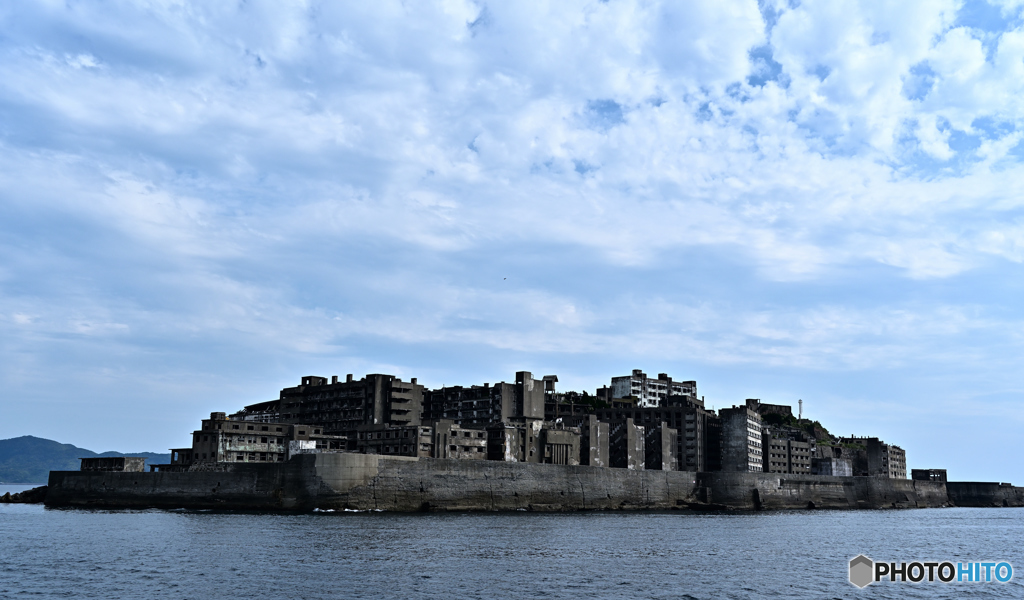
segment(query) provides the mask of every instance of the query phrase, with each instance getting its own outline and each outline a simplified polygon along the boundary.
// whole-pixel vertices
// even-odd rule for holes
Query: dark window
[[[261,431],[269,431],[269,427],[265,426],[263,426],[262,428],[261,426]]]
[[[236,430],[239,429],[239,425],[232,425],[232,429]]]
[[[250,425],[248,427],[247,425],[247,430],[254,430],[254,426]]]
[[[277,427],[276,430],[278,432],[282,432],[282,428],[281,427]]]
[[[299,430],[301,431],[298,431],[298,435],[304,435],[307,433],[303,430]]]
[[[261,439],[261,443],[265,443],[264,444],[268,442],[268,438],[266,437],[262,437]]]

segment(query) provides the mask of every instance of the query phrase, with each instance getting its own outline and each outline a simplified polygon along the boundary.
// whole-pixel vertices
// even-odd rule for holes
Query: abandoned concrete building
[[[579,428],[566,426],[560,423],[548,423],[532,420],[515,420],[493,423],[487,427],[487,459],[494,460],[572,465],[580,464],[581,433]]]
[[[641,369],[634,369],[631,375],[611,378],[611,385],[612,398],[621,398],[636,397],[640,407],[656,407],[661,405],[668,396],[686,396],[696,399],[696,381],[675,382],[665,373],[659,374],[657,378],[649,378]]]
[[[652,470],[674,471],[679,469],[676,453],[678,439],[677,430],[670,427],[663,421],[654,425],[644,426],[644,441],[645,469]]]
[[[352,451],[365,454],[372,454],[406,456],[430,458],[434,456],[435,446],[434,426],[428,425],[416,425],[383,427],[376,425],[363,425],[358,427],[353,439],[349,439],[346,448]]]
[[[488,447],[487,431],[482,428],[476,428],[464,427],[451,420],[445,419],[434,421],[434,452],[432,458],[475,459],[486,459]]]
[[[646,466],[646,448],[644,426],[636,425],[631,417],[622,420],[609,423],[609,466],[616,468],[624,468],[634,470],[643,470]]]
[[[757,399],[747,399],[744,406],[761,416],[762,435],[761,446],[763,462],[761,471],[772,473],[811,474],[811,461],[815,454],[815,440],[811,439],[804,430],[792,425],[793,414],[791,406],[765,403]],[[779,416],[772,419],[773,414]],[[768,425],[772,421],[776,425]]]
[[[746,399],[746,406],[756,411],[763,416],[769,414],[776,414],[785,417],[793,417],[792,407],[788,405],[773,404],[761,402],[760,399]]]
[[[906,460],[905,451],[898,446],[888,444],[875,437],[864,437],[852,436],[838,438],[835,443],[851,451],[843,453],[850,456],[854,476],[870,476],[903,479],[907,478]]]
[[[811,458],[811,474],[816,475],[839,476],[853,476],[853,470],[851,460],[842,458]]]
[[[594,411],[599,420],[610,423],[620,422],[627,418],[633,419],[634,423],[646,426],[654,426],[663,422],[676,431],[675,447],[673,453],[676,463],[672,470],[689,471],[716,470],[720,462],[717,430],[719,418],[704,408],[703,400],[690,396],[668,396],[655,407],[642,407],[631,405],[599,409]]]
[[[324,434],[320,427],[279,423],[248,422],[229,419],[224,412],[213,412],[208,419],[202,420],[201,429],[193,431],[193,447],[171,449],[171,465],[187,466],[197,463],[242,462],[283,462],[297,449],[344,450],[348,444],[345,437]]]
[[[763,463],[762,470],[765,472],[798,474],[802,473],[807,474],[811,473],[811,443],[774,434],[766,427],[762,439]]]
[[[600,421],[596,415],[590,414],[562,418],[561,422],[568,427],[574,427],[580,431],[580,453],[579,464],[590,466],[609,467],[609,423]]]
[[[488,383],[468,387],[454,386],[425,391],[422,420],[449,419],[463,426],[485,427],[493,422],[514,419],[544,419],[545,398],[554,395],[558,376],[548,375],[539,380],[534,379],[529,371],[516,372],[515,384],[508,384],[503,382],[492,385]]]
[[[719,416],[721,423],[721,471],[735,471],[762,472],[764,463],[762,444],[762,425],[759,413],[745,405],[719,410]]]
[[[104,457],[95,457],[81,458],[80,471],[102,471],[125,472],[144,472],[146,457],[114,457],[108,456]]]
[[[295,454],[315,452],[350,452],[432,459],[493,460],[654,470],[737,471],[865,475],[906,478],[904,450],[872,438],[813,439],[797,426],[790,406],[747,400],[745,405],[713,411],[706,409],[703,398],[697,397],[695,380],[678,382],[663,373],[652,379],[638,369],[630,376],[614,378],[594,396],[555,390],[558,377],[551,374],[536,380],[529,371],[517,371],[514,382],[428,389],[412,377],[408,382],[392,375],[370,374],[362,378],[303,376],[299,385],[281,390],[276,400],[249,405],[230,416],[213,412],[192,435],[192,447],[172,449],[172,463],[152,468],[204,470],[223,462],[283,462]],[[761,414],[780,415],[771,419],[771,427],[762,421]]]
[[[409,383],[391,375],[371,374],[357,381],[347,374],[345,381],[339,381],[338,376],[333,376],[329,382],[326,377],[310,376],[302,377],[300,385],[281,390],[279,399],[247,406],[241,411],[232,415],[232,419],[314,425],[334,435],[346,435],[356,432],[361,425],[388,425],[397,426],[420,425],[423,401],[423,387],[413,378]]]
[[[492,422],[505,420],[517,416],[516,385],[502,382],[492,386],[488,383],[466,387],[459,386],[447,387],[426,391],[424,401],[424,420],[447,419],[465,426],[476,426],[485,427]]]
[[[568,392],[566,393],[549,393],[545,395],[544,417],[545,421],[554,421],[558,419],[566,420],[572,418],[585,416],[594,412],[598,398],[584,393]]]
[[[947,469],[912,469],[911,474],[911,480],[924,481],[947,482]]]

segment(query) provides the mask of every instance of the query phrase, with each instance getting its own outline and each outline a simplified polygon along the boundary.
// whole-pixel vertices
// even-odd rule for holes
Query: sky
[[[709,407],[728,407],[750,398],[797,406],[836,434],[875,436],[906,449],[908,468],[947,468],[956,480],[1024,481],[1019,451],[1024,425],[1024,0],[946,1],[475,2],[79,2],[5,3],[0,9],[0,439],[30,434],[101,451],[162,451],[187,444],[201,417],[271,399],[306,375],[388,373],[435,387],[513,381],[517,370],[559,376],[559,390],[592,391],[633,369],[694,381]]]

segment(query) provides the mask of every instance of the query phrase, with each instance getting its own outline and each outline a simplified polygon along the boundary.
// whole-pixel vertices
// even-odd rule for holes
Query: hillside
[[[80,466],[79,458],[103,456],[142,456],[147,458],[147,464],[160,464],[170,462],[170,455],[148,452],[129,453],[109,452],[98,453],[71,445],[31,436],[23,436],[16,438],[0,440],[0,483],[46,483],[50,470],[78,470]]]

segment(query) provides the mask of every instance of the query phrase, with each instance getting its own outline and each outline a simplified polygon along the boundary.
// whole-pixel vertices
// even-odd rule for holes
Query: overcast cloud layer
[[[909,467],[948,467],[952,478],[1024,481],[1024,468],[1015,458],[1024,419],[1020,367],[1024,341],[1024,19],[1021,2],[853,1],[659,3],[609,2],[496,3],[282,3],[7,3],[0,16],[0,437],[34,434],[99,450],[156,451],[184,444],[202,416],[271,398],[304,375],[386,372],[438,386],[511,380],[516,370],[559,374],[561,389],[591,390],[634,368],[695,380],[710,406],[729,406],[750,398],[797,404],[836,433],[880,436],[907,449]]]

